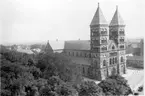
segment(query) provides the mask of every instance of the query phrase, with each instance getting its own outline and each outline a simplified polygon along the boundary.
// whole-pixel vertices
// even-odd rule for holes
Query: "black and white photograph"
[[[0,74],[1,72],[0,81],[0,96],[144,96],[144,51],[145,17],[145,0],[0,0]]]

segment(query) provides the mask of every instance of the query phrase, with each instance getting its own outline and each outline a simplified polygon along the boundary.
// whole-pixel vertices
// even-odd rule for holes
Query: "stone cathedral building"
[[[108,76],[112,74],[125,74],[126,72],[126,66],[125,47],[125,25],[123,20],[120,15],[118,11],[118,9],[116,6],[116,10],[110,24],[107,22],[98,4],[98,7],[96,12],[94,16],[90,25],[90,40],[83,40],[65,41],[64,49],[63,52],[73,62],[78,65],[78,69],[79,67],[81,71],[84,76],[90,78],[98,80],[102,80],[106,78]]]

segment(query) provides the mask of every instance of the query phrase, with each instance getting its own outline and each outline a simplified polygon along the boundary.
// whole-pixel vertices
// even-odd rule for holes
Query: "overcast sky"
[[[90,30],[89,26],[93,17],[98,6],[98,2],[100,2],[100,6],[107,21],[110,23],[111,19],[113,16],[116,9],[116,5],[118,5],[118,9],[123,19],[126,24],[126,37],[130,38],[143,37],[145,30],[145,4],[144,0],[0,0],[0,35],[1,41],[0,43],[14,43],[33,42],[51,40],[72,40],[85,39],[89,39],[90,37]]]

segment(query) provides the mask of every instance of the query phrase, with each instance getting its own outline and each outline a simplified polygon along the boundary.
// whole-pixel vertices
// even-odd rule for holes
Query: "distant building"
[[[144,61],[143,56],[144,58],[144,42],[142,38],[139,43],[135,44],[137,45],[138,45],[138,46],[134,48],[134,46],[131,47],[127,49],[128,54],[126,55],[127,61],[127,66],[132,67],[139,68],[143,68],[144,66]],[[131,56],[130,57],[129,52],[133,54],[133,56]]]
[[[77,64],[79,69],[81,70],[83,75],[90,78],[98,80],[100,80],[104,79],[112,74],[112,72],[116,72],[113,74],[125,74],[126,72],[126,66],[125,45],[126,47],[125,38],[125,26],[124,22],[121,17],[118,11],[118,8],[116,8],[116,11],[111,21],[110,25],[108,25],[108,24],[99,6],[99,4],[96,12],[90,25],[90,40],[83,40],[65,41],[65,43],[63,53],[69,58],[76,64]]]
[[[19,52],[30,54],[34,54],[33,53],[31,50],[23,49],[19,48],[21,49],[17,49],[18,53]]]
[[[141,56],[128,56],[126,57],[127,59],[127,66],[130,67],[139,68],[143,68],[144,66],[144,60],[142,59],[145,59]]]
[[[127,46],[126,50],[126,54],[133,54],[135,56],[144,56],[144,41],[145,40],[142,39],[138,40],[135,42],[136,41],[132,42],[134,41],[130,42],[131,43]]]

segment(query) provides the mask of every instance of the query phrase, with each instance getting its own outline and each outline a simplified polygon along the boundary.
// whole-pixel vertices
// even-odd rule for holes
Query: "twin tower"
[[[89,73],[90,73],[92,78],[96,79],[101,80],[113,74],[125,74],[126,72],[126,67],[125,50],[125,25],[123,20],[120,15],[118,11],[118,7],[116,7],[116,10],[114,15],[110,23],[111,24],[108,24],[98,4],[98,7],[96,12],[94,16],[90,25],[90,42],[91,52],[92,54],[96,54],[96,57],[92,58],[92,67]]]

